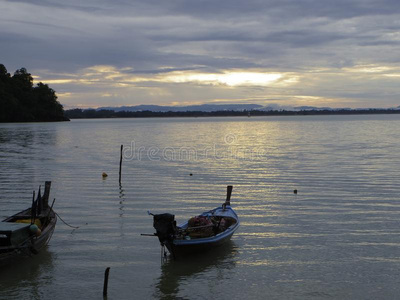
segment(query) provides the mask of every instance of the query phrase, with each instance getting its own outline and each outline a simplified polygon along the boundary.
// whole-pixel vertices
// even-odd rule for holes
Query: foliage
[[[20,122],[43,121],[63,121],[68,120],[64,115],[64,111],[62,106],[57,100],[56,92],[41,82],[34,87],[32,75],[24,68],[19,69],[11,76],[4,65],[0,63],[0,122]]]

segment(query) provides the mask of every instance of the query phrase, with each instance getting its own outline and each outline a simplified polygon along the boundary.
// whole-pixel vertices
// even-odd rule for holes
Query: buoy
[[[106,178],[108,176],[107,173],[103,172],[102,175],[103,178]]]
[[[190,177],[191,176],[194,174],[190,173]]]
[[[293,191],[295,195],[296,193],[297,195],[297,189],[296,189]]]
[[[33,225],[30,225],[29,229],[31,233],[35,234],[40,230],[36,224],[31,224]]]

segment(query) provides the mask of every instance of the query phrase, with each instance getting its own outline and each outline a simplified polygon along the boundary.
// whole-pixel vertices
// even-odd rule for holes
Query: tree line
[[[24,68],[15,71],[13,75],[9,73],[4,65],[0,63],[0,122],[36,122],[59,121],[67,121],[68,119],[64,114],[63,106],[57,100],[56,92],[46,84],[40,82],[35,86],[33,86],[33,76]]]
[[[98,110],[92,109],[70,109],[65,112],[66,116],[71,119],[109,118],[138,118],[161,117],[206,117],[229,116],[285,116],[308,115],[344,115],[367,114],[400,114],[400,110],[396,109],[369,109],[355,110],[351,109],[331,110],[304,110],[300,111],[278,110],[267,111],[255,110],[232,111],[227,110],[210,112],[196,111],[181,111],[177,112],[171,111],[167,112],[141,111],[118,111],[103,109]]]

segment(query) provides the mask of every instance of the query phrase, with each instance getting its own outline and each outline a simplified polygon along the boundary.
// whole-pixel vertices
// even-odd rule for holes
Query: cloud
[[[398,57],[400,37],[400,1],[345,0],[331,1],[310,0],[300,1],[276,0],[166,1],[96,0],[74,1],[45,0],[17,1],[0,1],[0,45],[1,61],[11,72],[23,66],[40,80],[46,81],[57,91],[61,101],[69,105],[99,105],[105,103],[111,105],[124,105],[146,103],[160,104],[221,101],[263,101],[267,104],[273,101],[299,101],[326,102],[341,105],[345,102],[351,106],[390,106],[398,103],[399,66]],[[372,66],[380,72],[362,72],[360,66]],[[277,74],[275,79],[267,79],[272,74]]]

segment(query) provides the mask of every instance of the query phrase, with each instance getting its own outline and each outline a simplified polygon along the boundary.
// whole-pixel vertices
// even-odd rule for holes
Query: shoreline
[[[193,117],[246,117],[269,116],[290,116],[337,115],[382,115],[386,114],[391,115],[396,114],[400,114],[400,110],[380,109],[368,109],[364,110],[320,110],[298,111],[256,111],[258,110],[250,111],[226,111],[204,112],[197,111],[175,112],[158,112],[146,111],[134,112],[122,111],[120,112],[100,110],[99,111],[93,110],[74,110],[74,112],[66,111],[66,114],[69,119],[102,119],[125,118],[173,118],[180,117],[184,118]]]

